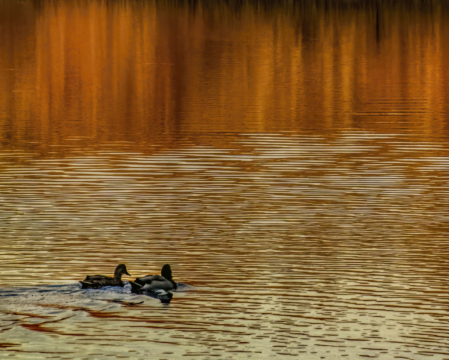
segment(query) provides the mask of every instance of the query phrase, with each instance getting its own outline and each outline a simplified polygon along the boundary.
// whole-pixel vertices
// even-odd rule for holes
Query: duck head
[[[114,277],[115,278],[121,279],[121,276],[125,274],[129,276],[131,276],[130,275],[127,270],[125,264],[119,264],[116,268],[115,270]]]
[[[161,273],[162,276],[168,280],[172,280],[172,272],[171,268],[169,264],[165,264],[162,268]]]
[[[172,276],[172,272],[171,268],[169,264],[165,264],[162,268],[161,273],[162,276],[166,279],[170,281],[173,285],[174,290],[178,289],[177,288],[177,283],[173,280]]]

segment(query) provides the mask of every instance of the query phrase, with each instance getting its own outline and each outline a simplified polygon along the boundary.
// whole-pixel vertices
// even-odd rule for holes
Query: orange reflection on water
[[[74,138],[84,138],[89,145],[112,141],[130,141],[137,144],[159,142],[176,143],[179,132],[218,132],[311,131],[324,134],[352,128],[391,132],[411,131],[427,138],[439,136],[446,127],[448,110],[446,79],[449,73],[445,65],[449,47],[443,38],[447,28],[447,10],[442,4],[425,11],[412,7],[405,9],[401,6],[345,8],[275,6],[263,9],[246,4],[237,9],[220,4],[176,5],[169,2],[76,2],[27,1],[20,3],[2,2],[1,27],[4,39],[0,46],[0,134],[4,148],[37,141],[42,148]]]

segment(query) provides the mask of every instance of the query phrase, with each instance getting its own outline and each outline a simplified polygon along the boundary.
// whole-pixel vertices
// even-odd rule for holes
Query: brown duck
[[[80,281],[83,289],[90,288],[96,289],[101,288],[107,286],[118,286],[122,287],[125,285],[121,279],[122,275],[126,274],[126,275],[130,276],[126,268],[126,264],[119,264],[115,270],[114,277],[112,277],[101,275],[86,276],[86,278],[82,281]]]

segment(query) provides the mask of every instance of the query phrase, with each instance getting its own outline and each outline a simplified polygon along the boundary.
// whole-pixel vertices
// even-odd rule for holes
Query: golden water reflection
[[[179,132],[223,132],[310,131],[333,134],[343,127],[386,132],[410,131],[423,140],[446,135],[449,102],[447,88],[449,47],[444,36],[448,29],[448,9],[442,4],[427,8],[395,6],[335,9],[293,6],[262,9],[248,4],[238,8],[200,3],[196,6],[178,5],[171,1],[77,2],[26,1],[17,3],[2,1],[2,41],[0,45],[0,133],[3,148],[31,146],[36,142],[46,152],[49,145],[61,144],[73,138],[84,138],[89,145],[112,141],[130,141],[136,144],[166,142],[175,146]]]

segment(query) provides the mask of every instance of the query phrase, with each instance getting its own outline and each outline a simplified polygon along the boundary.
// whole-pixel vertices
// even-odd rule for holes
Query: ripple
[[[51,343],[55,347],[72,345],[74,337],[80,341],[70,354],[80,356],[96,356],[95,348],[102,343],[106,354],[142,356],[150,344],[156,344],[158,356],[212,357],[223,353],[235,358],[248,354],[279,357],[326,356],[328,348],[342,355],[374,357],[384,353],[389,355],[444,356],[446,347],[449,296],[445,294],[448,264],[446,247],[448,176],[444,168],[449,155],[443,147],[413,143],[402,137],[349,133],[335,143],[316,138],[293,135],[242,135],[231,150],[203,147],[175,150],[149,155],[102,150],[99,154],[55,160],[26,158],[27,166],[5,166],[0,182],[2,232],[0,268],[4,277],[0,296],[2,323],[0,338],[4,350],[25,358],[31,354],[60,354],[39,343]],[[195,286],[185,291],[177,292],[169,307],[162,306],[157,300],[130,294],[129,289],[82,292],[77,285],[66,285],[92,273],[111,273],[118,262],[126,263],[133,277],[159,272],[163,263],[171,263],[175,279]],[[278,143],[286,149],[274,151]]]

